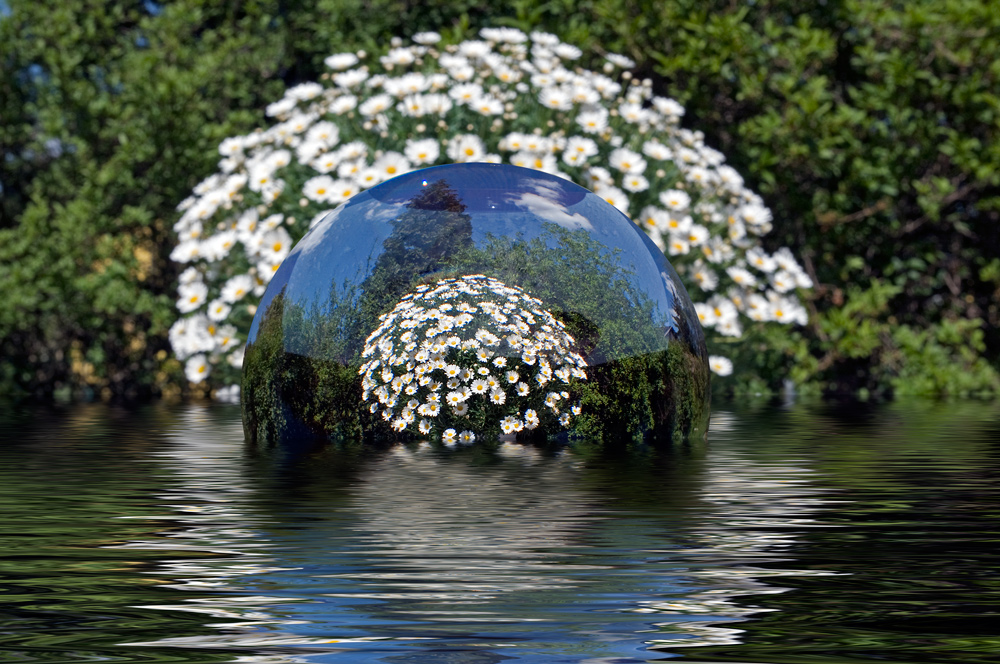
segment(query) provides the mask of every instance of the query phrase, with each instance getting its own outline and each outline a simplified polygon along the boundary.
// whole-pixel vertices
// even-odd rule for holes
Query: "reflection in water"
[[[508,445],[493,453],[475,447],[399,446],[358,454],[330,447],[292,454],[243,446],[237,408],[155,408],[132,414],[93,405],[18,419],[0,411],[0,661],[227,662],[414,662],[474,664],[505,661],[614,663],[667,660],[783,664],[857,664],[874,661],[991,664],[996,661],[1000,514],[1000,415],[989,404],[917,404],[838,412],[819,406],[717,413],[709,448],[594,455],[586,450]]]
[[[399,445],[361,458],[330,448],[299,458],[247,455],[236,420],[214,425],[193,409],[157,458],[174,478],[176,486],[160,496],[172,526],[154,539],[130,542],[119,547],[206,553],[208,558],[164,559],[153,573],[171,578],[170,587],[198,594],[180,603],[148,605],[144,608],[202,614],[218,619],[206,624],[220,633],[130,642],[131,646],[227,649],[239,661],[324,661],[351,653],[368,661],[494,662],[513,657],[529,661],[625,662],[663,658],[676,648],[739,643],[742,632],[733,625],[770,609],[744,598],[785,592],[771,578],[825,572],[792,569],[790,548],[803,528],[823,525],[815,518],[825,503],[806,461],[765,463],[723,450],[613,459],[590,458],[567,449],[547,450],[508,442],[493,452],[472,447],[449,450],[426,444]],[[247,652],[268,654],[269,660],[251,659]],[[756,566],[779,562],[779,569]]]
[[[245,594],[257,575],[291,570],[277,566],[267,539],[258,528],[264,520],[254,514],[249,503],[253,492],[252,481],[241,473],[242,431],[239,421],[231,418],[222,424],[197,406],[185,411],[162,449],[150,454],[150,459],[162,464],[173,475],[174,483],[158,497],[168,514],[118,517],[124,519],[159,519],[169,521],[170,527],[153,538],[114,545],[108,548],[211,554],[208,558],[163,558],[154,570],[147,573],[170,578],[165,586],[176,590],[233,593],[216,596],[198,596],[179,603],[145,605],[138,608],[203,614],[226,622],[208,622],[205,626],[248,633],[265,626],[307,623],[285,617],[272,607],[298,601],[293,596]],[[169,637],[152,642],[136,642],[121,644],[132,646],[216,647],[272,645],[275,639],[232,636]],[[302,661],[282,658],[270,661]]]
[[[692,621],[683,614],[725,616],[736,622],[754,614],[777,610],[754,605],[738,605],[732,600],[745,596],[763,596],[787,592],[789,588],[773,585],[783,577],[835,575],[830,571],[796,569],[788,567],[794,560],[793,546],[798,539],[802,528],[830,527],[816,518],[830,501],[813,481],[815,472],[808,467],[808,460],[777,460],[771,463],[758,461],[739,451],[716,450],[710,454],[701,500],[710,507],[703,516],[705,522],[692,533],[701,546],[683,551],[686,557],[700,560],[707,569],[695,569],[687,574],[721,585],[676,601],[649,601],[647,610],[677,615],[671,619],[656,626],[691,634],[694,638],[678,641],[653,641],[659,647],[668,648],[739,644],[744,630],[714,626],[711,622]],[[714,425],[723,425],[728,413],[716,415]],[[781,563],[780,569],[759,567],[766,563]]]

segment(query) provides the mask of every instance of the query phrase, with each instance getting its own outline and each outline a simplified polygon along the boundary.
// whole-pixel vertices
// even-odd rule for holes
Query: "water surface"
[[[1000,662],[1000,408],[997,404],[909,402],[879,407],[784,406],[716,407],[708,445],[661,451],[642,449],[612,456],[511,444],[493,452],[412,444],[358,454],[332,447],[291,453],[245,446],[236,406],[191,406],[122,411],[100,406],[0,414],[0,662],[354,662],[484,664],[505,661],[619,663],[669,660],[695,663]]]

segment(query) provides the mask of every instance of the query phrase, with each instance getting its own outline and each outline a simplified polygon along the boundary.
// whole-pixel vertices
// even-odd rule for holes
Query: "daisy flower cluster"
[[[519,289],[482,275],[468,275],[419,286],[379,319],[381,325],[366,339],[360,371],[364,402],[370,402],[369,413],[380,415],[396,432],[413,431],[428,437],[439,437],[446,444],[475,441],[475,431],[488,426],[508,435],[553,423],[566,429],[580,412],[580,404],[570,404],[573,382],[587,379],[585,360],[572,350],[575,343],[562,324],[538,300]]]
[[[739,338],[747,325],[770,322],[803,324],[807,316],[794,292],[812,284],[787,248],[770,255],[760,241],[771,229],[771,213],[718,151],[705,145],[703,134],[679,126],[685,109],[675,100],[655,94],[651,82],[632,76],[630,59],[610,53],[598,72],[577,65],[582,51],[550,34],[495,27],[481,30],[476,39],[445,45],[437,33],[418,33],[407,44],[396,38],[383,53],[349,52],[329,56],[322,80],[295,85],[265,111],[275,122],[268,128],[222,141],[219,172],[204,180],[181,205],[173,260],[190,266],[182,276],[177,309],[183,317],[170,333],[176,357],[188,361],[188,377],[197,381],[218,370],[220,384],[233,381],[253,309],[249,297],[259,296],[292,244],[325,215],[357,193],[411,169],[453,162],[507,163],[552,173],[590,188],[635,221],[670,258],[691,293],[712,345]],[[718,373],[727,373],[724,363],[712,363]]]

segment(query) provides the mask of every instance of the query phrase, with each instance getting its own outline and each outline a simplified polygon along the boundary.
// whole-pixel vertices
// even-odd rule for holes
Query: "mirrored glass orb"
[[[255,314],[245,354],[242,388],[244,428],[249,441],[287,443],[318,437],[366,441],[401,439],[448,445],[559,438],[601,445],[683,439],[704,434],[708,416],[709,376],[704,336],[690,300],[674,270],[644,232],[608,202],[585,189],[553,175],[508,165],[464,164],[430,168],[405,174],[352,197],[306,234],[275,273]]]

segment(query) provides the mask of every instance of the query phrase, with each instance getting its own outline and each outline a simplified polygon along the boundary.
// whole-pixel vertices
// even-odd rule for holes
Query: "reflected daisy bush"
[[[370,403],[368,412],[380,415],[397,432],[409,431],[440,438],[445,444],[474,442],[476,431],[511,435],[527,430],[569,428],[573,417],[581,412],[580,405],[571,401],[574,382],[587,379],[585,359],[570,349],[576,344],[561,322],[544,308],[541,301],[516,288],[482,275],[469,275],[418,287],[415,293],[405,295],[393,309],[379,318],[380,324],[366,340],[359,374],[362,378],[363,400]]]
[[[702,133],[679,127],[685,109],[674,100],[653,94],[651,82],[631,76],[632,61],[610,54],[599,72],[577,66],[582,51],[549,34],[483,28],[478,39],[444,45],[436,33],[418,33],[407,44],[397,38],[384,53],[338,53],[325,60],[330,70],[320,81],[295,85],[265,111],[276,123],[247,135],[228,138],[220,144],[219,172],[205,179],[181,205],[172,260],[185,265],[178,290],[178,319],[169,332],[174,354],[185,363],[188,380],[219,386],[237,383],[255,302],[294,243],[314,224],[355,194],[395,176],[423,166],[468,162],[508,163],[551,173],[588,187],[641,226],[675,266],[690,293],[712,349],[711,369],[722,376],[734,371],[723,349],[745,335],[748,327],[766,324],[805,324],[807,315],[795,292],[813,285],[787,247],[768,254],[760,240],[772,230],[772,214],[719,152],[705,145]],[[403,408],[394,408],[393,420],[402,418]],[[380,373],[365,378],[378,383]]]

